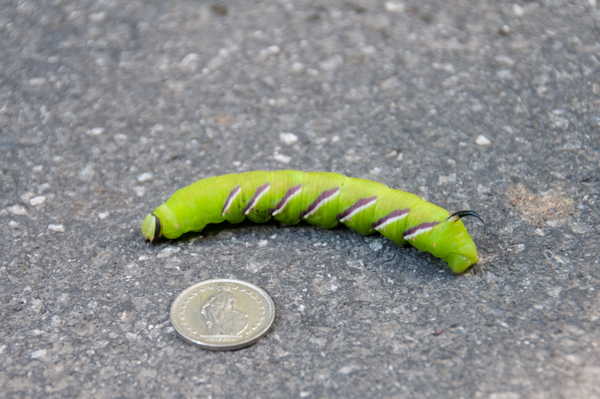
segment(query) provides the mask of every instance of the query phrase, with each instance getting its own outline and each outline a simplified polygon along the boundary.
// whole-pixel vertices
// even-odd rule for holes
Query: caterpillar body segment
[[[446,261],[455,273],[461,273],[478,261],[477,248],[459,217],[464,216],[479,216],[471,211],[461,211],[451,215],[448,211],[426,201],[417,195],[389,188],[381,183],[350,177],[335,173],[286,171],[259,171],[224,175],[200,180],[178,191],[165,203],[156,208],[152,214],[146,216],[142,225],[142,232],[146,239],[153,241],[161,237],[174,239],[189,231],[201,231],[208,223],[219,223],[226,220],[236,224],[247,218],[253,222],[262,223],[272,218],[286,225],[293,225],[303,221],[325,228],[334,228],[340,223],[362,234],[371,234],[377,232],[399,245],[407,243]]]
[[[330,229],[338,226],[338,220],[336,219],[338,206],[343,185],[347,178],[346,176],[337,173],[315,172],[304,173],[303,186],[302,201],[300,205],[301,210],[299,215],[301,219],[311,224]]]
[[[383,184],[367,180],[356,178],[347,178],[343,186],[338,207],[338,220],[359,233],[365,235],[374,233],[375,231],[372,225],[378,199],[384,192],[390,190]]]

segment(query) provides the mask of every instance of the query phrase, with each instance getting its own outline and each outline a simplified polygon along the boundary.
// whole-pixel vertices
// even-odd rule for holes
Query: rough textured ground
[[[595,0],[473,1],[460,0],[348,1],[115,1],[1,1],[0,6],[0,217],[3,244],[0,259],[0,397],[99,397],[301,398],[434,397],[502,399],[600,397],[600,317],[599,222],[600,166],[600,7]],[[378,236],[363,237],[345,229],[323,230],[307,225],[286,229],[276,224],[219,226],[181,240],[151,245],[139,233],[142,217],[180,188],[200,178],[229,172],[285,168],[332,171],[375,180],[418,194],[451,210],[474,209],[488,221],[488,236],[474,220],[465,221],[480,248],[481,262],[464,276],[454,276],[442,261],[410,248],[399,248]],[[236,277],[258,284],[273,296],[278,314],[271,332],[252,348],[217,354],[187,345],[174,333],[167,315],[173,296],[191,283],[214,277]]]

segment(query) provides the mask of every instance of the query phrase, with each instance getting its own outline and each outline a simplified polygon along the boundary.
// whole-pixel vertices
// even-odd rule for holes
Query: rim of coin
[[[170,317],[173,328],[184,341],[210,350],[236,350],[252,345],[268,332],[273,323],[275,315],[274,302],[265,290],[251,283],[238,279],[218,278],[201,281],[186,288],[176,297],[171,306]]]

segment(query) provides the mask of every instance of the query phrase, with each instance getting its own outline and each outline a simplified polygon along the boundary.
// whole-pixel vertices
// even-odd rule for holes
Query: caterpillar
[[[465,216],[473,216],[484,222],[474,211],[460,211],[452,214],[417,195],[390,188],[381,183],[330,172],[304,172],[292,170],[277,171],[257,171],[238,174],[230,174],[202,179],[174,193],[167,202],[157,207],[152,214],[146,216],[142,225],[142,232],[146,240],[152,242],[162,237],[174,239],[189,231],[201,231],[207,224],[228,221],[232,223],[242,222],[246,218],[257,223],[263,223],[272,218],[286,225],[294,225],[303,220],[326,229],[331,229],[341,223],[361,234],[366,235],[378,232],[400,246],[407,243],[446,261],[454,273],[462,273],[479,260],[475,244],[460,219]]]

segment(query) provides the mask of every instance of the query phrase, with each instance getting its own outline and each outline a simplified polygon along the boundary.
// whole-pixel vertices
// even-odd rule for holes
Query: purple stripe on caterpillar
[[[340,191],[340,187],[335,187],[335,188],[322,192],[313,203],[312,203],[304,210],[299,214],[300,218],[306,219],[317,211],[320,207],[329,202],[334,198],[338,196]]]
[[[435,226],[440,223],[438,222],[425,222],[427,223],[422,223],[405,231],[403,234],[403,238],[408,241],[408,240],[413,239],[414,242],[415,237],[419,235],[428,231],[432,230],[434,226]]]
[[[222,210],[222,216],[223,216],[227,213],[229,213],[229,209],[231,206],[234,200],[241,192],[241,186],[238,185],[231,190],[226,200]]]
[[[251,199],[247,204],[243,211],[243,215],[248,215],[250,211],[254,208],[261,198],[269,191],[270,187],[269,181],[258,188]]]
[[[368,207],[374,205],[377,201],[377,195],[369,198],[362,198],[358,200],[355,204],[345,210],[341,213],[336,216],[336,219],[341,222],[344,222],[350,219],[355,215],[362,211]]]
[[[390,213],[386,216],[379,219],[376,222],[372,223],[372,227],[376,230],[385,229],[387,225],[388,225],[404,218],[409,214],[410,208],[399,210],[395,210]]]
[[[287,205],[291,200],[302,192],[302,184],[293,187],[287,190],[284,196],[275,207],[276,208],[271,209],[270,215],[275,216],[283,211]]]

